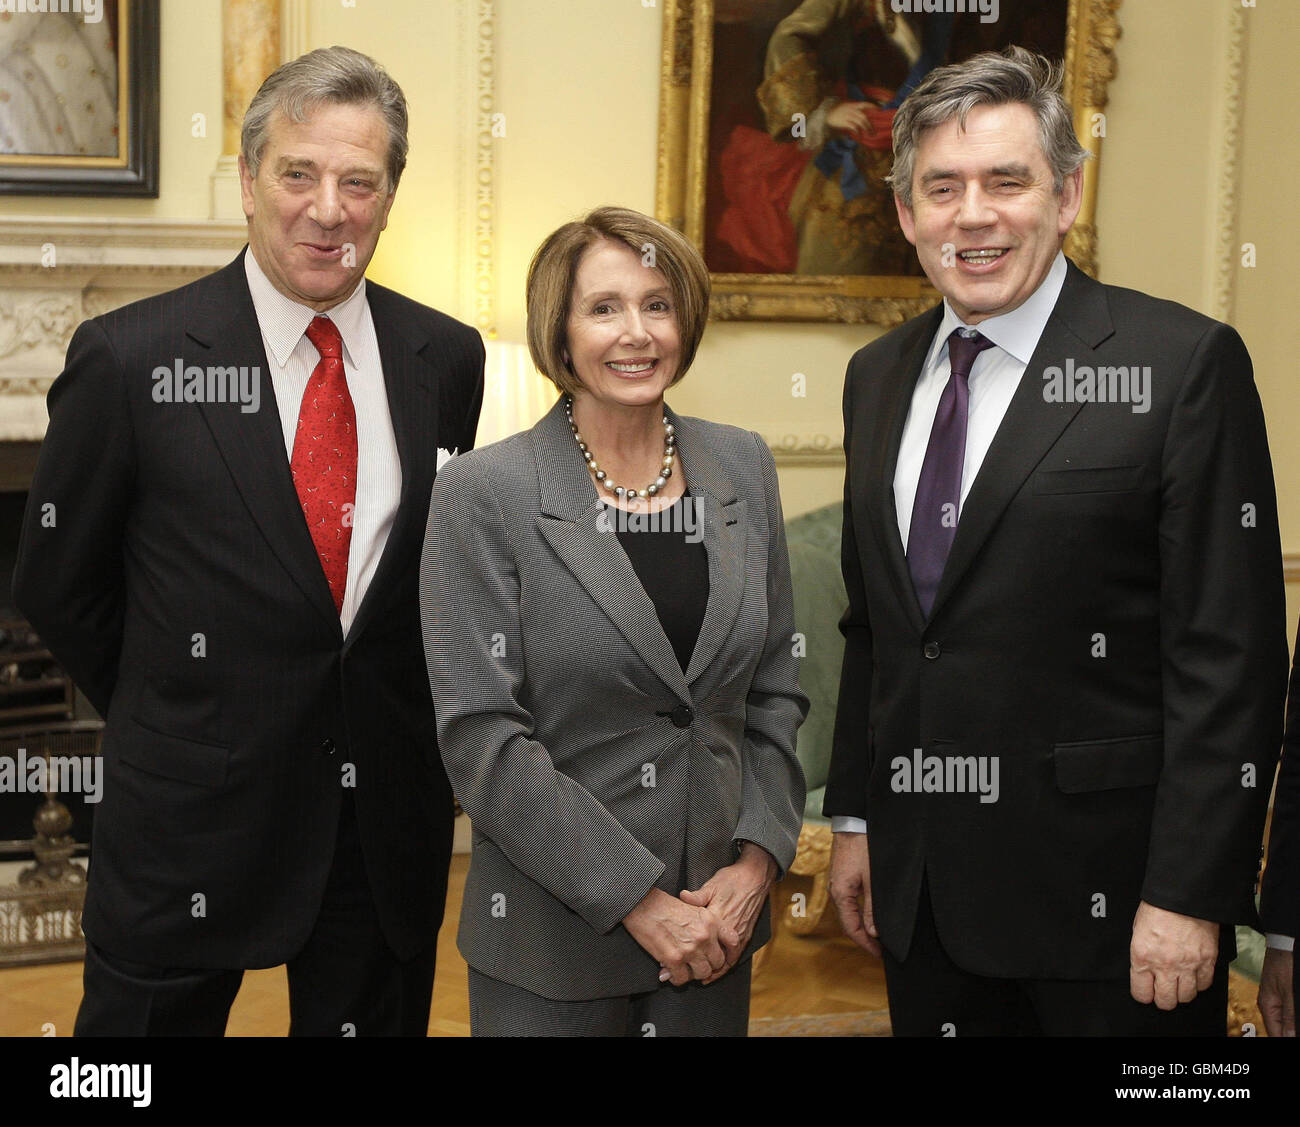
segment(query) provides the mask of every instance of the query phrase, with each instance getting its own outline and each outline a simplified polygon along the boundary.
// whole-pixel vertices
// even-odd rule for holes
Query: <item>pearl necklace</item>
[[[675,429],[665,413],[663,420],[665,431],[665,446],[662,465],[658,475],[652,483],[642,490],[617,486],[599,467],[594,456],[585,443],[577,429],[572,413],[573,401],[571,397],[566,399],[565,410],[571,431],[589,469],[601,485],[610,493],[620,498],[635,499],[652,497],[665,487],[667,478],[671,477],[675,458]]]

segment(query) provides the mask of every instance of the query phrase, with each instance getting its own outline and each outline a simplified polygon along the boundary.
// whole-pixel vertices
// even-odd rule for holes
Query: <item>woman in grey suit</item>
[[[605,207],[555,231],[536,252],[527,283],[528,339],[534,362],[565,394],[533,429],[451,460],[439,472],[433,492],[421,573],[424,636],[442,756],[457,796],[473,823],[473,851],[457,940],[470,968],[471,1023],[475,1035],[743,1035],[747,1029],[750,955],[771,936],[766,894],[795,856],[805,786],[793,748],[808,702],[798,687],[790,578],[774,460],[757,434],[675,414],[662,399],[694,358],[707,316],[708,274],[697,252],[681,234],[637,212]]]

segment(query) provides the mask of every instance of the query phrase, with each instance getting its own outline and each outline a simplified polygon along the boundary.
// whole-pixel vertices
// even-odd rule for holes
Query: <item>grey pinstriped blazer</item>
[[[473,822],[473,851],[457,942],[469,964],[482,973],[554,1000],[584,1000],[654,990],[659,967],[619,922],[655,886],[672,893],[699,886],[735,858],[741,839],[762,845],[785,871],[794,857],[806,790],[794,750],[796,731],[809,706],[797,683],[791,584],[774,461],[762,439],[741,429],[668,413],[676,428],[680,462],[690,492],[700,497],[710,580],[707,610],[686,675],[615,532],[596,521],[601,507],[559,401],[533,429],[450,460],[435,481],[421,569],[424,638],[442,755],[455,792]],[[771,936],[766,907],[749,952]]]

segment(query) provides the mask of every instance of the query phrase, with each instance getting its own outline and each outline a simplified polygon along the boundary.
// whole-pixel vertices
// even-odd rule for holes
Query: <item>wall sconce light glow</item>
[[[554,403],[557,396],[556,387],[536,370],[525,345],[485,338],[485,384],[483,404],[476,439],[476,446],[483,446],[528,428],[538,421]]]

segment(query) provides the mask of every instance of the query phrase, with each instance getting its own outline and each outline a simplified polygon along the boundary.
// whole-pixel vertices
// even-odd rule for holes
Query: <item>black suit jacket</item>
[[[1223,923],[1250,919],[1262,822],[1280,737],[1286,661],[1282,572],[1274,490],[1263,419],[1247,352],[1234,330],[1175,304],[1095,282],[1071,265],[1061,294],[965,503],[929,622],[922,620],[899,537],[891,488],[904,422],[941,307],[909,322],[860,350],[849,363],[844,400],[847,457],[843,565],[849,599],[841,690],[825,811],[868,819],[875,916],[884,944],[901,959],[909,950],[923,874],[927,874],[937,926],[949,955],[968,971],[1001,977],[1124,978],[1133,918],[1138,901]],[[1050,402],[1044,393],[1044,368],[1150,366],[1150,410],[1135,413],[1130,403]],[[999,764],[998,801],[958,792],[960,773],[940,793],[909,793],[901,766],[917,750],[953,766]]]
[[[1300,637],[1296,649],[1297,664],[1292,668],[1288,693],[1282,759],[1277,779],[1269,841],[1268,861],[1265,869],[1260,904],[1261,929],[1267,932],[1295,937],[1300,933]]]
[[[105,789],[95,821],[84,930],[93,943],[132,961],[182,967],[254,967],[281,964],[304,944],[316,917],[330,866],[346,764],[354,773],[356,810],[370,883],[386,938],[403,959],[430,945],[442,919],[453,816],[452,796],[438,756],[433,708],[424,664],[417,593],[418,568],[438,448],[471,447],[481,403],[483,347],[475,330],[373,283],[366,283],[402,471],[401,501],[382,558],[346,640],[292,482],[270,374],[241,256],[226,268],[181,289],[118,309],[79,326],[49,397],[50,423],[30,492],[14,582],[14,600],[104,718]],[[245,414],[238,403],[157,403],[152,372],[178,361],[187,366],[249,366],[260,371],[260,410]]]

